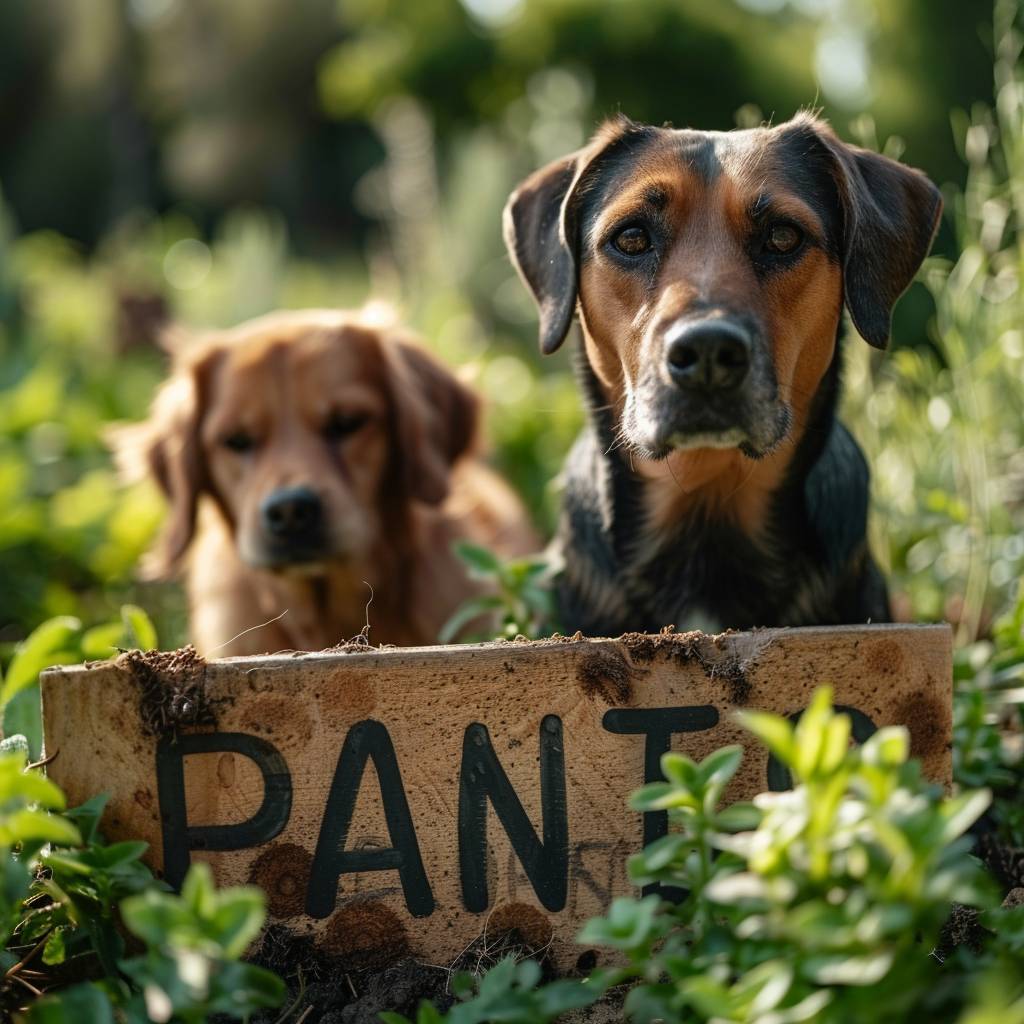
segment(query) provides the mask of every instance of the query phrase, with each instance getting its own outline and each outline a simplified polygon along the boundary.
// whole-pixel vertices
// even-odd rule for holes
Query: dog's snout
[[[264,500],[261,506],[261,512],[264,525],[270,535],[279,539],[295,539],[307,537],[321,528],[323,517],[323,505],[319,496],[307,487],[294,487],[275,491]]]
[[[742,383],[750,367],[751,341],[748,333],[741,327],[726,320],[718,319],[676,326],[666,337],[666,358],[670,378],[680,388],[707,391],[723,391],[735,389]]]

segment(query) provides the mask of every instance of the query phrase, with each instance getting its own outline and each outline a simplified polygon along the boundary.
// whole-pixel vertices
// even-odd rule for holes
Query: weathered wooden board
[[[103,827],[110,838],[143,838],[151,844],[151,865],[176,883],[192,858],[210,862],[221,884],[253,882],[267,890],[271,915],[295,930],[313,932],[327,949],[364,964],[410,952],[435,963],[448,963],[476,937],[516,927],[534,944],[546,944],[563,964],[580,954],[571,942],[583,920],[604,910],[613,896],[630,891],[625,872],[626,857],[664,827],[663,816],[631,813],[625,802],[670,745],[698,759],[721,745],[747,740],[732,712],[743,705],[796,715],[819,683],[832,683],[837,703],[851,709],[860,739],[876,725],[905,723],[928,776],[948,782],[951,769],[951,639],[945,626],[875,626],[569,640],[413,649],[355,649],[198,663],[180,655],[122,657],[118,662],[49,670],[43,677],[46,753],[57,756],[48,770],[76,804],[101,791],[112,795]],[[761,749],[750,748],[727,796],[740,799],[786,783]],[[208,724],[179,725],[197,717]]]

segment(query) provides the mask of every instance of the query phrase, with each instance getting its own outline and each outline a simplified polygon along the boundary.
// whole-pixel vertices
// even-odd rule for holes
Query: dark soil
[[[205,684],[206,663],[191,644],[178,650],[169,652],[132,650],[121,654],[114,663],[132,676],[139,688],[139,711],[143,732],[153,736],[163,736],[176,733],[179,728],[201,725],[215,726],[217,721],[216,706],[218,701],[207,696]]]
[[[1010,846],[1003,842],[995,830],[983,832],[977,836],[974,852],[981,859],[1004,892],[1024,887],[1024,849]]]
[[[271,1024],[279,1019],[283,1009],[290,1009],[289,1020],[303,1020],[305,1024],[380,1024],[379,1012],[393,1011],[414,1019],[418,1005],[426,999],[442,1011],[447,1010],[455,1000],[449,986],[455,973],[468,972],[478,976],[507,956],[538,959],[547,980],[555,976],[543,950],[531,945],[517,930],[479,937],[450,965],[428,965],[408,957],[386,966],[368,967],[362,960],[332,955],[314,948],[312,940],[278,924],[269,926],[249,959],[283,977],[289,990],[283,1008],[253,1016],[253,1024]]]
[[[589,696],[598,696],[607,704],[617,705],[629,703],[631,695],[631,679],[633,671],[623,655],[615,648],[595,647],[584,652],[577,663],[576,676],[582,690]]]
[[[676,634],[673,626],[665,626],[658,635],[639,633],[626,633],[617,639],[626,648],[634,664],[646,665],[659,658],[679,664],[698,664],[710,678],[722,680],[726,685],[730,702],[737,705],[743,705],[749,700],[752,689],[741,664],[735,656],[723,652],[716,637],[697,631]]]

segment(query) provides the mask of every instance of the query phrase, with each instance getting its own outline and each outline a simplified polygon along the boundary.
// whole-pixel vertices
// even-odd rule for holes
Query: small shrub
[[[245,1019],[258,1008],[279,1006],[284,994],[283,982],[271,973],[239,960],[264,921],[264,899],[260,891],[244,887],[215,892],[207,865],[193,866],[178,896],[156,881],[140,859],[148,847],[142,842],[105,843],[99,827],[106,798],[97,797],[77,809],[66,811],[63,792],[36,769],[27,766],[24,748],[0,752],[0,966],[4,971],[0,997],[7,1013],[21,1009],[30,1024],[89,1024],[160,1022],[200,1023],[215,1013]],[[124,932],[135,938],[131,949],[126,942]],[[84,977],[98,980],[68,984]],[[58,990],[36,999],[52,986]]]
[[[597,972],[585,982],[561,982],[547,1004],[535,970],[505,963],[478,982],[461,982],[463,1001],[442,1018],[431,1006],[421,1009],[416,1024],[501,1020],[518,1024],[546,1024],[569,1006],[596,999],[615,985],[630,984],[623,1011],[632,1021],[775,1023],[806,1022],[954,1020],[964,1006],[966,968],[987,967],[985,999],[1024,965],[1024,914],[993,911],[983,922],[997,933],[987,960],[948,958],[943,967],[931,956],[953,903],[990,908],[995,896],[964,834],[989,803],[984,789],[950,797],[921,777],[918,764],[908,759],[909,737],[904,727],[881,728],[859,748],[850,748],[850,718],[831,709],[829,690],[822,689],[797,724],[765,712],[742,712],[742,722],[793,776],[792,791],[760,794],[752,803],[721,807],[723,792],[742,761],[740,747],[723,748],[699,763],[675,752],[661,760],[665,779],[642,788],[631,801],[636,811],[668,811],[672,830],[630,860],[630,878],[636,885],[663,884],[686,890],[678,903],[657,893],[615,900],[606,916],[587,923],[580,942],[617,950],[626,965]],[[503,1007],[501,1017],[486,1014],[494,1005]],[[1013,985],[1008,998],[1021,998]]]
[[[1024,697],[1024,587],[1015,603],[994,625],[991,640],[977,642],[956,652],[955,665],[957,684],[954,696],[953,749],[954,776],[959,785],[971,787],[985,786],[992,790],[994,799],[988,818],[1001,842],[1016,849],[1024,848],[1024,809],[1021,805],[1020,794],[1024,785],[1024,744],[1022,738]]]

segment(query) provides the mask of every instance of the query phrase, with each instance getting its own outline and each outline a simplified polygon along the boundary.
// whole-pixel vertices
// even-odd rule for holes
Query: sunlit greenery
[[[820,689],[798,724],[765,712],[741,712],[741,723],[790,771],[793,789],[757,795],[752,803],[723,806],[722,795],[745,753],[739,746],[721,748],[698,763],[679,753],[666,753],[660,763],[665,780],[646,785],[630,800],[634,810],[667,812],[672,828],[630,860],[629,874],[634,885],[668,884],[681,895],[670,901],[660,891],[613,901],[607,914],[585,924],[579,943],[616,950],[620,964],[593,972],[585,981],[563,980],[541,987],[538,966],[507,959],[477,980],[464,976],[455,988],[460,1000],[445,1017],[425,1003],[417,1013],[416,1024],[476,1024],[499,1019],[516,1024],[550,1024],[569,1008],[593,1001],[618,984],[623,1016],[636,1024],[665,1021],[693,1024],[770,1024],[931,1021],[1017,1020],[1024,912],[991,908],[982,917],[989,932],[980,954],[961,947],[954,956],[934,955],[951,902],[994,908],[993,891],[963,835],[989,804],[990,793],[980,789],[949,797],[921,778],[920,765],[909,759],[909,733],[901,726],[881,728],[858,748],[850,748],[850,717],[832,710],[828,689]],[[408,1024],[405,1018],[390,1013],[389,1024]]]

